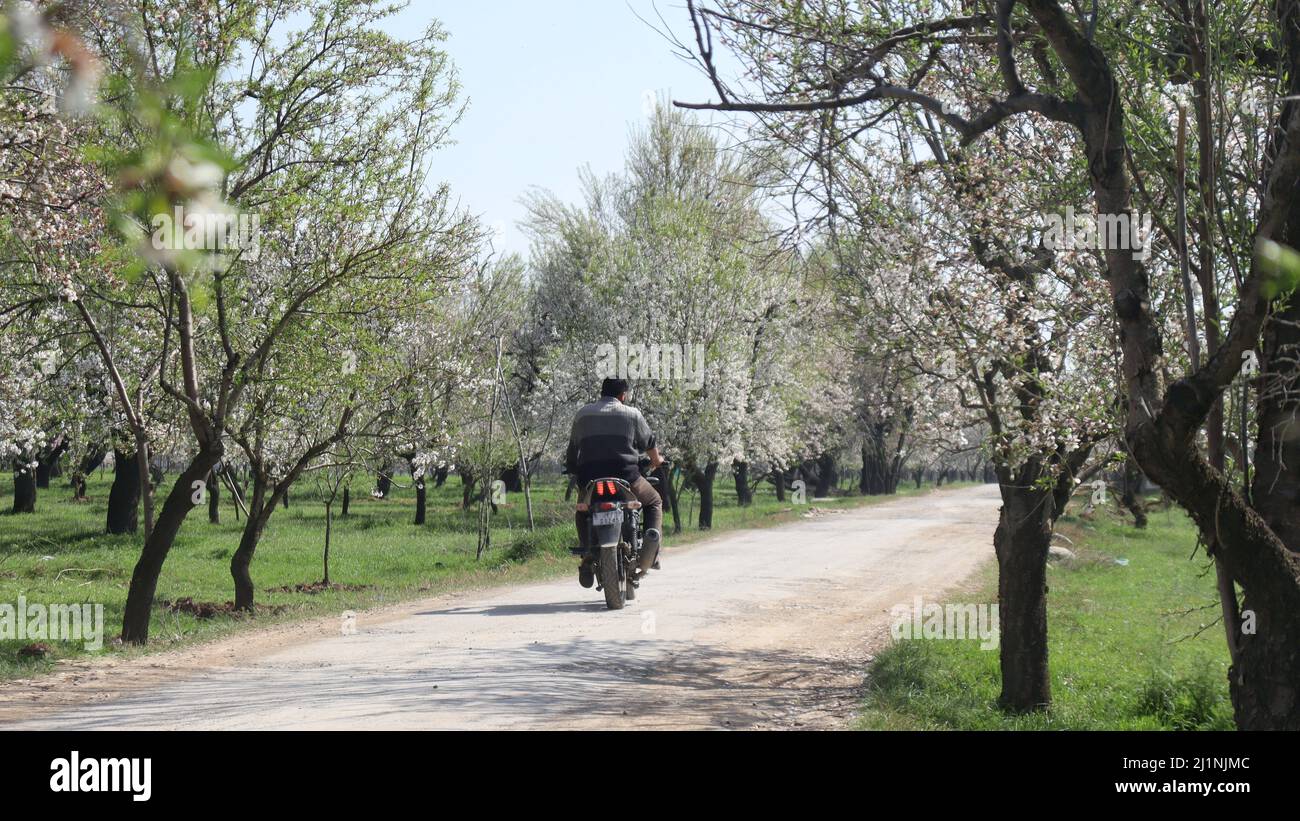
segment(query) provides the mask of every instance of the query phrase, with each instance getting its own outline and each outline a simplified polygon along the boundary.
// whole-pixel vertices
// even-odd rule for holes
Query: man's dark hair
[[[628,381],[620,378],[605,378],[602,384],[601,391],[602,397],[613,397],[617,398],[625,393],[630,389],[630,385]]]

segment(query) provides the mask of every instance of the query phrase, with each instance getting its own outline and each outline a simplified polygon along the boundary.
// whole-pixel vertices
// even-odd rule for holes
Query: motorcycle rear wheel
[[[601,547],[599,563],[600,578],[608,610],[616,610],[623,609],[625,602],[625,594],[623,580],[620,573],[619,546]]]

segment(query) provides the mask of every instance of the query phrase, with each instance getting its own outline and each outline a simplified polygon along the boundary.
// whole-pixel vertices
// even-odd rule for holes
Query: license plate
[[[611,511],[598,511],[593,514],[593,524],[597,526],[616,524],[622,523],[623,514],[621,510],[613,510]]]

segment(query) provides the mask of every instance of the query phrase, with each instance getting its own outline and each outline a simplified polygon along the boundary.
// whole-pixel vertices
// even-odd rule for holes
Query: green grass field
[[[527,532],[523,494],[512,494],[493,521],[493,550],[475,560],[477,510],[462,511],[460,480],[453,475],[442,488],[429,488],[427,524],[414,526],[414,490],[397,486],[385,501],[369,497],[374,478],[356,480],[350,518],[340,519],[336,503],[331,552],[331,582],[363,588],[309,593],[275,590],[321,580],[325,514],[310,477],[291,490],[291,508],[275,511],[251,568],[258,591],[259,612],[252,618],[224,615],[203,619],[154,605],[149,652],[279,621],[325,615],[468,588],[513,583],[573,573],[577,561],[566,552],[574,539],[571,506],[563,500],[564,484],[555,476],[540,482],[533,494],[538,533]],[[122,608],[142,538],[135,535],[111,537],[104,534],[105,507],[111,476],[95,473],[89,484],[87,501],[74,504],[68,483],[58,478],[39,493],[36,514],[10,515],[12,477],[0,478],[0,601],[14,605],[21,594],[31,604],[103,603],[106,652],[139,653],[107,644],[120,632]],[[224,603],[234,598],[228,566],[242,529],[225,493],[219,526],[208,524],[206,506],[192,510],[168,558],[156,593],[159,601],[190,597],[196,602]],[[740,508],[730,480],[718,480],[713,532],[776,524],[795,519],[800,511],[776,501],[770,486],[760,487],[753,506]],[[51,643],[53,654],[40,660],[18,655],[26,641],[0,641],[0,680],[47,672],[58,659],[87,652],[79,643]],[[688,527],[674,536],[667,516],[667,547],[680,546],[708,535]],[[864,503],[863,497],[849,496],[815,504],[830,507]],[[682,495],[683,519],[692,507],[691,496]],[[910,484],[900,493],[918,492]]]
[[[1228,660],[1212,568],[1203,551],[1195,550],[1196,532],[1190,521],[1176,508],[1167,511],[1153,510],[1149,528],[1140,532],[1116,515],[1102,514],[1090,522],[1064,517],[1061,530],[1072,541],[1078,557],[1074,563],[1049,567],[1048,624],[1053,706],[1044,713],[1015,717],[1005,716],[994,707],[1000,685],[997,649],[981,650],[977,640],[900,640],[877,657],[868,681],[868,694],[859,725],[876,729],[1233,729],[1226,677]],[[950,598],[962,602],[996,602],[996,568],[990,566],[978,585]]]

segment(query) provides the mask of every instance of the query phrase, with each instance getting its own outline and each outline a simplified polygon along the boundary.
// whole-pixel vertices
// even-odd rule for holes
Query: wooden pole
[[[518,425],[500,367],[500,361],[498,357],[497,379],[500,385],[503,400],[507,409],[518,451],[521,477],[524,492],[529,531],[536,531],[531,500],[530,477],[524,448]]]
[[[476,561],[490,548],[490,508],[488,507],[490,499],[491,451],[494,433],[494,425],[500,386],[499,379],[493,379],[493,391],[484,443],[483,464],[481,480],[482,484],[480,500],[478,544],[476,554]],[[496,356],[496,372],[499,373],[502,350],[502,340],[498,336]]]

